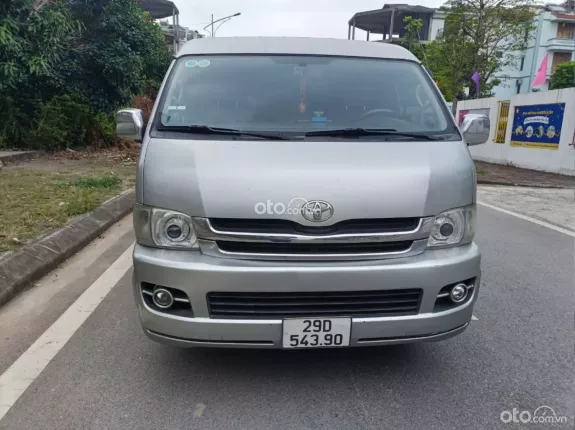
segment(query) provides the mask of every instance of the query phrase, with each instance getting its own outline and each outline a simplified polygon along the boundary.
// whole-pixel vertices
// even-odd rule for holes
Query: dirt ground
[[[475,160],[475,163],[479,182],[490,183],[504,185],[516,185],[529,187],[560,188],[575,189],[575,176],[571,176],[520,168],[512,166],[493,164]]]
[[[96,167],[101,167],[106,165],[115,166],[136,166],[139,155],[139,148],[134,148],[129,150],[119,150],[113,149],[94,151],[66,151],[53,154],[45,155],[37,159],[6,164],[1,171],[7,172],[21,170],[54,171],[70,168],[81,170],[90,170]]]

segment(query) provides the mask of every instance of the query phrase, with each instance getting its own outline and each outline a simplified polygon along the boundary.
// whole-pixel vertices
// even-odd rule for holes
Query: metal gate
[[[510,101],[500,101],[499,103],[497,121],[497,126],[495,136],[496,137],[492,140],[496,143],[500,143],[501,144],[505,143],[505,139],[508,121],[509,109],[510,105]]]

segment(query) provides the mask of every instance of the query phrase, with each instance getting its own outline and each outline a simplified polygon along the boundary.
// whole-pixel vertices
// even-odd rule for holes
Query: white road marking
[[[477,320],[479,319],[474,315],[472,315],[472,320],[478,321]]]
[[[477,201],[478,204],[519,218],[525,220],[529,221],[542,226],[559,232],[570,236],[575,237],[575,232],[537,219],[515,212],[493,205],[481,201]]]
[[[0,377],[0,421],[8,411],[62,348],[84,322],[92,313],[121,278],[125,275],[132,265],[132,245],[54,322]]]

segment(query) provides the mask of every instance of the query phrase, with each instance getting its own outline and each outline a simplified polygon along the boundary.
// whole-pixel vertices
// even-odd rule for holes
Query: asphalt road
[[[483,277],[479,300],[474,313],[478,318],[464,334],[443,342],[403,346],[334,350],[292,351],[177,349],[154,344],[145,338],[137,320],[128,271],[0,421],[0,429],[383,429],[444,429],[573,428],[573,314],[574,238],[525,220],[479,206],[477,241],[483,252]],[[4,372],[34,338],[33,321],[43,321],[36,338],[59,313],[55,310],[36,317],[33,309],[40,309],[42,300],[32,290],[21,305],[33,300],[32,312],[11,315],[10,335],[0,337],[0,372]],[[558,416],[570,416],[567,425],[503,423],[500,418],[503,411],[533,411],[544,405],[552,408]],[[116,256],[130,245],[129,233],[107,238]],[[73,302],[81,290],[56,305],[59,296],[50,296],[44,304],[52,309]],[[109,252],[86,266],[111,260]],[[20,329],[26,331],[25,341],[14,341]],[[0,311],[0,329],[3,312],[14,312],[14,307]]]

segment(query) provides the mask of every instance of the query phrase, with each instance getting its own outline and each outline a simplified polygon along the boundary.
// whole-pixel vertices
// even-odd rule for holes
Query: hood
[[[189,215],[213,218],[281,218],[312,225],[294,209],[313,199],[329,202],[333,208],[333,217],[322,225],[328,225],[347,219],[370,218],[394,218],[431,216],[445,210],[471,204],[475,198],[475,170],[467,146],[462,142],[431,142],[427,141],[407,142],[345,141],[221,141],[170,139],[151,139],[145,145],[138,172],[138,201],[146,205],[180,211]]]

